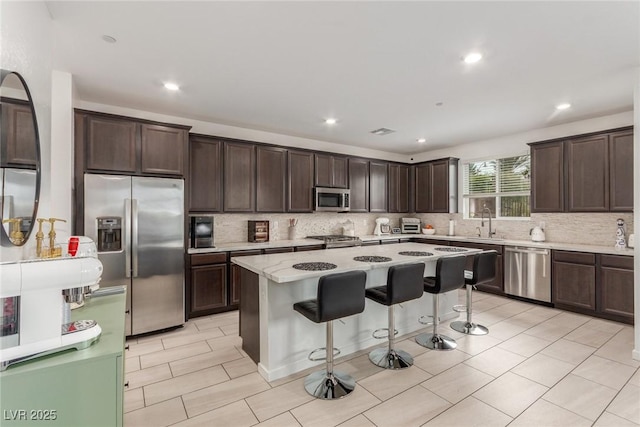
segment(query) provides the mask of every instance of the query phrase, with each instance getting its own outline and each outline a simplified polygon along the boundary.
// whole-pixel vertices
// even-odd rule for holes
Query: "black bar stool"
[[[465,271],[466,297],[466,310],[467,316],[466,321],[455,321],[450,324],[451,328],[459,332],[470,335],[484,335],[489,333],[488,329],[484,326],[472,323],[472,289],[478,284],[486,283],[495,279],[495,268],[497,252],[494,250],[478,253],[474,255],[472,271]]]
[[[394,305],[422,297],[423,291],[424,262],[404,265],[395,266],[388,268],[387,285],[366,289],[365,293],[367,298],[384,305],[388,306],[388,349],[380,348],[369,352],[369,359],[377,366],[388,369],[400,369],[409,367],[413,365],[413,357],[403,350],[395,350],[394,345],[396,331],[394,324]],[[374,331],[374,337],[379,338],[376,334],[383,329]]]
[[[465,284],[464,269],[466,262],[466,256],[462,255],[438,258],[436,266],[436,277],[424,277],[424,291],[434,295],[433,300],[433,333],[429,334],[425,333],[421,334],[416,337],[416,342],[421,345],[428,348],[438,350],[452,350],[458,345],[453,338],[438,334],[439,316],[439,294],[447,292],[461,288]]]
[[[315,323],[321,323],[326,322],[326,369],[312,373],[304,380],[305,388],[307,392],[317,398],[324,399],[337,399],[345,396],[352,392],[355,387],[355,379],[344,372],[333,371],[333,320],[349,316],[363,312],[365,305],[365,295],[366,275],[365,271],[350,271],[352,272],[338,273],[324,276],[319,279],[316,299],[299,302],[293,305],[294,309]]]

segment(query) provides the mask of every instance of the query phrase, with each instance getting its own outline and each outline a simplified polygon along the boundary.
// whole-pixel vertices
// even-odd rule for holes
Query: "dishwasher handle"
[[[530,254],[545,255],[549,255],[549,249],[526,248],[511,247],[505,247],[505,252],[520,253]]]

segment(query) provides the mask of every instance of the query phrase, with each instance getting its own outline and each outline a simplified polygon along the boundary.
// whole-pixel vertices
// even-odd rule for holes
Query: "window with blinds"
[[[530,155],[519,156],[474,162],[463,163],[463,186],[464,214],[465,218],[481,218],[483,210],[489,209],[493,218],[530,218]]]

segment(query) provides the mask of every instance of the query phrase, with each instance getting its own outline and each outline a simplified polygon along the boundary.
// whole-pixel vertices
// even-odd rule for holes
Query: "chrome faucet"
[[[488,213],[489,225],[489,229],[487,235],[488,238],[492,238],[492,236],[496,234],[496,232],[492,230],[492,220],[491,216],[492,214],[490,208],[485,205],[487,204],[483,204],[483,208],[481,212],[481,227],[484,227],[484,215],[486,210]]]

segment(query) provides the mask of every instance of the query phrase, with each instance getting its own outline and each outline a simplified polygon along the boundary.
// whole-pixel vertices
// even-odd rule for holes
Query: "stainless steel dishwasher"
[[[511,295],[522,297],[545,302],[551,302],[551,262],[549,249],[521,246],[505,246],[505,293]]]

